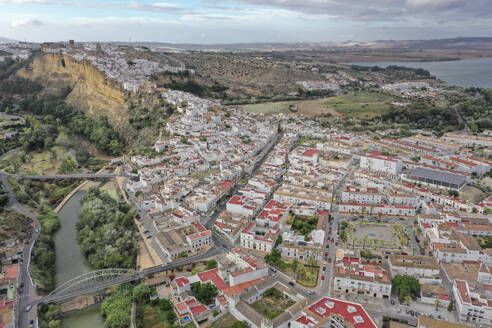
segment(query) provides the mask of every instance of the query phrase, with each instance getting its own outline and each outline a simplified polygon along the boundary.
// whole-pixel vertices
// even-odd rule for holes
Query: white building
[[[403,164],[402,160],[396,157],[384,155],[379,152],[375,151],[371,151],[361,156],[360,161],[360,167],[366,169],[385,172],[393,174],[397,174],[401,173]]]
[[[456,308],[460,319],[466,321],[478,324],[483,324],[488,326],[492,325],[492,299],[490,291],[480,291],[477,289],[472,289],[467,281],[463,280],[455,280],[453,283],[453,296],[454,294]]]

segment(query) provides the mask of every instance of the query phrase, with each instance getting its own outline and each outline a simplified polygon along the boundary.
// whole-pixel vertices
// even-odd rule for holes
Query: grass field
[[[232,327],[234,323],[238,321],[232,314],[228,313],[213,323],[210,327],[213,328],[230,328]]]
[[[264,296],[257,301],[252,304],[253,308],[254,308],[260,313],[267,318],[273,319],[279,315],[284,312],[284,310],[296,303],[288,297],[284,295],[282,297],[268,296]]]
[[[163,316],[158,307],[146,306],[145,305],[144,314],[144,327],[147,328],[166,328],[167,326],[164,320],[163,321]]]
[[[318,266],[304,266],[304,268],[300,268],[298,269],[297,278],[296,282],[305,287],[315,287],[317,286],[320,269]]]
[[[468,185],[470,186],[466,186],[460,191],[459,195],[459,199],[468,202],[475,204],[483,200],[487,195],[487,194],[483,192],[479,189],[473,186]]]
[[[361,93],[343,95],[335,97],[316,99],[318,100],[291,101],[271,102],[241,106],[243,110],[255,113],[271,114],[280,113],[291,113],[289,108],[292,104],[298,108],[298,113],[304,114],[310,116],[316,116],[330,114],[333,116],[351,116],[361,118],[371,118],[386,113],[391,106],[390,103],[396,99],[392,96],[374,92],[359,92]]]
[[[331,98],[325,102],[325,106],[345,116],[351,116],[361,118],[370,118],[381,115],[387,112],[391,106],[390,103],[395,99],[391,96],[378,93],[364,92],[359,92],[361,93],[343,95]]]
[[[118,201],[120,198],[118,192],[118,187],[116,183],[112,180],[103,185],[101,188],[102,190],[106,190],[112,198]]]
[[[2,167],[5,169],[10,166],[11,170],[13,165],[17,166],[20,163],[17,172],[20,173],[27,173],[50,174],[58,173],[57,171],[58,167],[62,161],[68,156],[69,156],[69,152],[63,148],[55,146],[51,154],[47,149],[41,152],[34,152],[29,154],[25,156],[26,160],[25,163],[17,162],[12,159],[19,158],[19,154],[13,154],[9,156],[2,161]]]
[[[317,116],[325,114],[330,114],[333,116],[341,116],[337,113],[323,104],[331,98],[322,98],[316,100],[294,101],[269,102],[265,103],[245,105],[241,108],[248,112],[268,114],[283,113],[292,113],[289,109],[290,105],[295,105],[298,109],[297,113],[304,114],[310,116]]]

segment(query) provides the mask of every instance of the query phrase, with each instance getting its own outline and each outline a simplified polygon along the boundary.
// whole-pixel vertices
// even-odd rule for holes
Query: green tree
[[[193,293],[197,300],[204,304],[211,304],[214,300],[218,293],[217,287],[209,282],[205,284],[201,284],[200,282],[197,282],[192,284],[191,288]]]
[[[435,302],[436,311],[438,311],[439,308],[441,304],[441,301],[438,299],[436,299]]]
[[[232,324],[231,328],[249,328],[249,326],[247,322],[245,321],[236,321]]]
[[[215,259],[212,259],[208,260],[206,265],[206,269],[209,270],[217,268],[217,261]]]
[[[147,283],[142,283],[138,285],[133,289],[132,294],[133,300],[137,301],[140,303],[142,303],[142,301],[147,300],[151,293],[151,290]]]
[[[67,156],[62,162],[59,167],[58,169],[60,173],[65,173],[63,174],[70,173],[71,173],[75,171],[77,167],[77,163],[75,161],[71,156]]]
[[[48,328],[60,328],[61,326],[61,321],[62,320],[59,319],[55,320],[49,321],[48,326]]]
[[[105,319],[105,323],[107,327],[112,328],[125,328],[129,327],[130,323],[131,313],[132,293],[132,289],[130,285],[127,284],[119,286],[112,292],[110,296],[105,298],[102,304],[100,309],[102,314]]]
[[[416,277],[410,276],[396,275],[392,280],[392,290],[394,294],[398,295],[401,303],[408,296],[417,296],[420,291],[420,286],[419,281]]]
[[[447,310],[450,312],[452,312],[453,308],[453,300],[450,300],[449,304],[448,305]]]
[[[406,295],[408,296],[405,296],[405,301],[407,305],[411,305],[410,304],[412,300],[412,297],[410,295]]]

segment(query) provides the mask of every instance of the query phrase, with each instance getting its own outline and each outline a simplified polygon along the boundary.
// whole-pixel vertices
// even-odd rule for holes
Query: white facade
[[[366,169],[385,172],[393,174],[397,174],[401,173],[403,165],[402,160],[394,157],[382,155],[376,152],[372,152],[361,156],[360,161],[360,167]]]

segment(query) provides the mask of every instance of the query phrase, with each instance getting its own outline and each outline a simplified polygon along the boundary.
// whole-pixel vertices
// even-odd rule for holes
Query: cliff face
[[[91,117],[96,118],[103,116],[107,116],[111,124],[120,130],[127,126],[128,120],[128,108],[125,99],[125,95],[121,90],[116,83],[105,79],[105,75],[87,62],[78,62],[70,57],[58,54],[43,54],[35,57],[29,67],[18,72],[21,77],[27,78],[41,83],[44,87],[44,92],[49,93],[58,93],[64,88],[68,86],[73,89],[67,98],[67,103],[78,109],[82,110]]]

